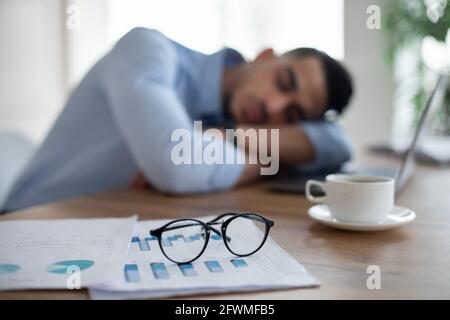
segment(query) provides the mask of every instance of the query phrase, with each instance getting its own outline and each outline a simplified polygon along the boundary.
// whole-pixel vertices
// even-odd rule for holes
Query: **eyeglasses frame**
[[[188,264],[198,259],[205,251],[209,243],[211,231],[221,236],[228,251],[239,257],[246,257],[251,255],[260,250],[267,240],[270,229],[274,226],[274,221],[270,220],[259,214],[255,213],[224,213],[207,222],[192,218],[185,218],[173,220],[156,229],[150,230],[150,235],[157,237],[161,251],[168,260],[178,264]],[[162,236],[163,232],[171,230],[172,229],[166,230],[172,224],[184,221],[189,221],[201,224],[205,231],[205,241],[202,249],[197,256],[190,260],[185,262],[179,262],[172,259],[168,256],[163,248],[162,241]],[[252,252],[245,254],[237,254],[230,248],[227,242],[232,241],[226,234],[226,229],[231,222],[236,219],[244,216],[252,216],[256,217],[264,222],[266,226],[263,240],[259,246]],[[221,229],[219,231],[211,225],[221,224]],[[233,216],[225,221],[218,221],[227,216]],[[188,226],[178,226],[178,228],[183,228]]]

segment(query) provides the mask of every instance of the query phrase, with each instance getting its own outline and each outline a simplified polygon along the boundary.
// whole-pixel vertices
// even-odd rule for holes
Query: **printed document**
[[[129,218],[107,219],[80,219],[58,220],[23,220],[0,222],[0,290],[25,289],[73,289],[90,286],[102,282],[106,282],[116,279],[123,274],[123,264],[127,257],[129,246],[129,242],[138,217],[134,216]]]
[[[130,242],[130,249],[126,263],[122,266],[122,274],[116,281],[90,287],[90,294],[92,299],[117,299],[163,297],[215,292],[244,291],[304,287],[319,286],[319,281],[307,272],[303,266],[276,244],[274,240],[269,237],[263,247],[255,254],[245,257],[236,256],[226,249],[222,237],[212,232],[210,238],[207,249],[198,259],[191,263],[183,264],[177,264],[167,259],[163,254],[156,237],[150,235],[149,231],[162,226],[170,220],[139,221]],[[197,241],[204,241],[201,235],[184,234],[181,228],[179,233],[167,238],[163,235],[162,246],[176,253],[177,248],[187,249],[186,243]],[[234,241],[240,241],[251,246],[251,240],[255,238],[248,236],[262,231],[255,226],[253,221],[247,220],[239,224],[239,231],[234,230]],[[206,221],[210,220],[214,217],[197,218]]]

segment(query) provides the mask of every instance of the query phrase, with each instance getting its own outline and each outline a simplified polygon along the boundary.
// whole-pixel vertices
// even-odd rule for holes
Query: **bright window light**
[[[210,53],[219,50],[225,46],[234,48],[249,58],[253,58],[261,49],[272,47],[277,52],[281,53],[297,47],[313,47],[323,50],[338,59],[344,59],[344,53],[343,0],[221,0],[126,0],[109,0],[109,43],[115,42],[128,31],[134,27],[139,26],[158,29],[169,37],[193,49],[206,53]]]

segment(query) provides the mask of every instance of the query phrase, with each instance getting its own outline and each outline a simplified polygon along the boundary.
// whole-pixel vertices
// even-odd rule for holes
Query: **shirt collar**
[[[224,123],[225,119],[223,107],[222,86],[223,74],[225,67],[231,67],[245,62],[245,61],[241,54],[230,48],[226,48],[213,54],[205,56],[202,65],[201,63],[200,80],[200,99],[197,107],[201,114],[211,125]]]

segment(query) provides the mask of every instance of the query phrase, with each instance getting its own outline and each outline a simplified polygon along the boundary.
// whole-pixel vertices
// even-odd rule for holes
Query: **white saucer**
[[[340,229],[356,231],[377,231],[393,229],[406,224],[416,219],[416,214],[411,210],[403,207],[395,206],[392,211],[383,222],[372,224],[343,222],[339,221],[332,216],[327,205],[317,205],[310,208],[308,211],[309,216],[316,221],[317,221],[326,225]]]

